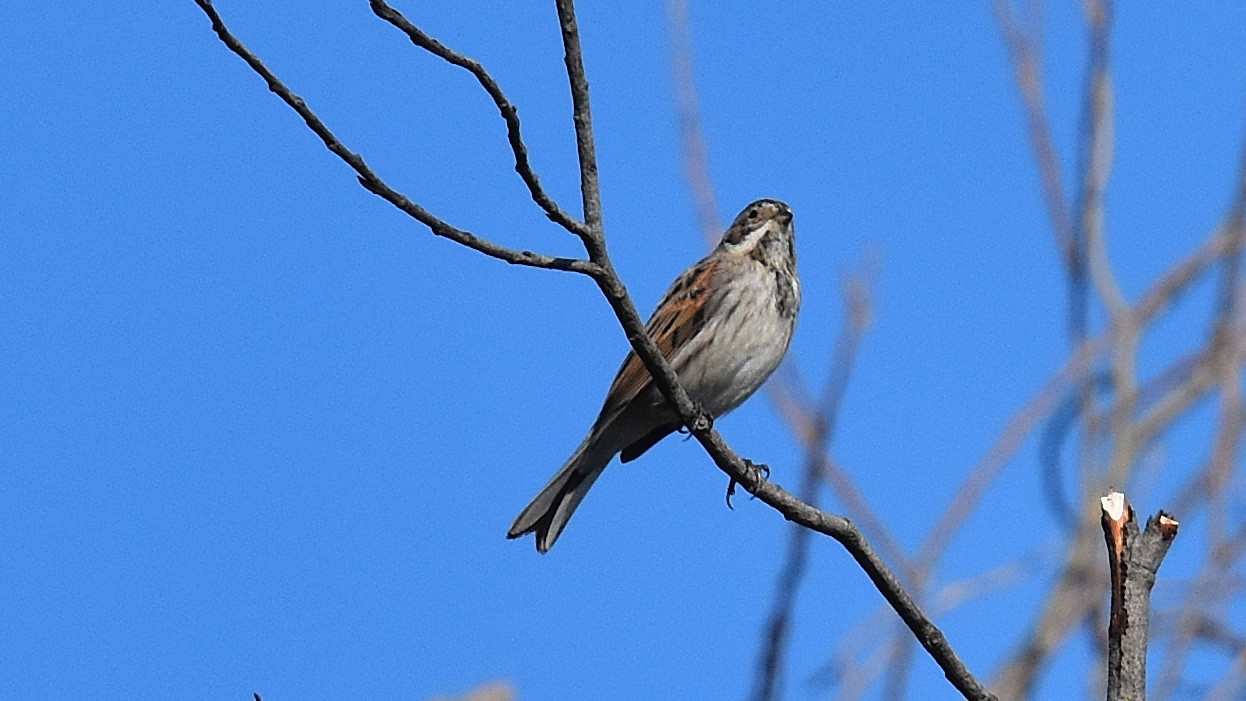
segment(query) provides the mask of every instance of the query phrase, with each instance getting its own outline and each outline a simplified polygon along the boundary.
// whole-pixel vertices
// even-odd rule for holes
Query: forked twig
[[[517,108],[507,98],[496,81],[479,62],[450,49],[418,28],[399,12],[382,0],[369,0],[375,14],[404,32],[416,46],[424,49],[450,63],[469,71],[493,100],[507,125],[509,142],[516,161],[515,169],[528,187],[531,197],[546,213],[551,220],[578,236],[583,237],[587,231],[584,224],[574,219],[560,208],[544,190],[529,161],[527,147],[522,138]]]
[[[224,44],[242,59],[265,80],[269,89],[294,110],[323,142],[326,147],[354,170],[362,186],[390,203],[429,228],[435,235],[447,238],[491,257],[513,264],[581,273],[596,278],[603,273],[598,265],[589,261],[554,257],[509,249],[452,226],[391,188],[371,170],[362,157],[346,148],[342,143],[309,107],[303,99],[294,93],[229,31],[210,0],[195,0],[211,21],[213,30]]]

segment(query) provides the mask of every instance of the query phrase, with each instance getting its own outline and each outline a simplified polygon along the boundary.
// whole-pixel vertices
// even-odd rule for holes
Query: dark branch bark
[[[366,189],[381,197],[426,226],[436,235],[447,238],[484,254],[512,264],[582,273],[597,278],[603,273],[598,265],[588,261],[547,256],[525,251],[518,251],[501,246],[450,225],[391,188],[373,172],[362,157],[346,148],[317,115],[228,30],[210,0],[194,0],[211,20],[213,29],[223,43],[266,81],[268,88],[302,117],[306,124],[323,142],[327,148],[355,171],[362,186]]]
[[[517,108],[507,98],[496,81],[479,62],[450,49],[415,26],[398,11],[382,0],[370,0],[371,9],[379,17],[392,24],[407,35],[414,44],[452,64],[463,68],[470,72],[493,100],[507,125],[509,142],[515,158],[515,169],[527,186],[534,202],[544,210],[548,218],[578,236],[585,235],[585,226],[562,210],[544,190],[530,162],[526,145],[522,138]]]
[[[940,630],[930,621],[850,520],[821,511],[801,502],[777,485],[762,481],[758,475],[725,468],[714,451],[710,451],[721,468],[740,482],[741,486],[783,514],[785,518],[837,540],[857,562],[922,645],[943,670],[946,677],[967,699],[991,699],[995,698],[969,671],[958,657]],[[722,440],[716,433],[707,437],[694,428],[693,433],[706,447]]]
[[[556,0],[565,54],[564,59],[570,84],[573,107],[573,116],[580,170],[584,218],[590,232],[599,238],[589,248],[590,258],[594,259],[595,248],[600,251],[600,256],[605,257],[602,210],[588,87],[573,0]]]
[[[1145,530],[1140,531],[1134,511],[1122,493],[1113,492],[1103,498],[1101,523],[1107,546],[1111,580],[1111,609],[1108,633],[1107,701],[1146,701],[1146,660],[1150,607],[1150,594],[1159,567],[1177,533],[1179,524],[1163,512],[1147,520]]]

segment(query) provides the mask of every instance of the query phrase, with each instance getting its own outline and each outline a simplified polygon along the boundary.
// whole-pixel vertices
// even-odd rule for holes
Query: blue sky
[[[514,516],[582,439],[628,346],[607,306],[587,278],[507,266],[437,238],[356,184],[353,177],[212,33],[201,11],[189,0],[135,6],[15,4],[5,11],[7,40],[0,44],[0,181],[0,396],[0,698],[332,698],[421,699],[507,679],[525,699],[741,698],[748,690],[787,530],[783,519],[756,501],[723,507],[724,478],[695,443],[670,438],[637,462],[609,468],[549,556],[502,537]],[[814,384],[822,382],[841,317],[840,280],[875,250],[881,256],[872,323],[844,402],[834,451],[903,545],[913,548],[1010,417],[1062,363],[1067,351],[1064,285],[1002,41],[987,3],[693,3],[697,82],[721,220],[759,196],[782,199],[794,207],[805,302],[791,354]],[[221,2],[229,26],[393,186],[452,223],[512,247],[580,256],[578,242],[543,218],[512,171],[503,123],[469,75],[419,51],[359,2]],[[1131,298],[1208,234],[1229,205],[1246,115],[1246,5],[1152,3],[1119,8],[1113,49],[1117,105],[1116,160],[1107,201],[1109,255]],[[579,12],[592,93],[610,253],[644,315],[703,247],[682,168],[663,3],[584,3]],[[578,213],[577,172],[556,18],[549,3],[467,1],[398,7],[429,33],[486,65],[518,106],[536,170],[564,208]],[[792,699],[821,695],[806,683],[838,637],[879,606],[879,596],[837,545],[819,540],[797,611],[789,686]],[[946,582],[981,574],[1032,548],[1056,554],[1061,531],[1043,505],[1032,439],[987,496],[1013,505],[1021,543],[984,515],[971,521],[936,574]],[[1073,163],[1085,46],[1078,2],[1048,5],[1048,97],[1057,144]],[[989,633],[1002,620],[1023,628],[1045,580],[1038,578],[975,602],[938,619],[971,668],[987,676],[1007,651]],[[740,454],[768,463],[779,483],[796,485],[801,452],[769,403],[759,396],[717,425]],[[1152,513],[1204,444],[1213,412],[1199,410],[1151,458],[1161,464],[1138,507]],[[1195,342],[1212,288],[1193,290],[1148,345],[1140,366],[1152,373]],[[1043,698],[1084,687],[1081,640],[1056,661]],[[953,698],[937,667],[918,657],[911,698]],[[1160,579],[1191,574],[1177,548]]]

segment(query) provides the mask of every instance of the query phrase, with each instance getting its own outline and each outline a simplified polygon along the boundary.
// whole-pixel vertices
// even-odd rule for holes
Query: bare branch
[[[590,232],[600,237],[604,234],[598,174],[593,135],[588,83],[583,64],[583,60],[573,0],[556,0],[565,54],[564,58],[570,85],[573,107],[573,114],[580,170],[584,218]],[[593,247],[600,246],[601,256],[605,254],[603,239],[588,246],[591,259],[597,260]]]
[[[1216,334],[1221,335],[1227,333],[1227,326],[1236,321],[1236,311],[1240,308],[1239,300],[1240,253],[1246,233],[1246,141],[1244,141],[1239,156],[1239,167],[1236,191],[1230,208],[1226,226],[1228,240],[1218,298]]]
[[[1073,631],[1078,622],[1087,620],[1098,597],[1080,591],[1099,566],[1093,543],[1084,521],[1076,525],[1077,533],[1058,579],[1028,637],[1010,658],[995,686],[1003,697],[1024,697],[1033,683],[1041,662]],[[1179,381],[1140,418],[1135,417],[1137,394],[1122,397],[1120,385],[1112,412],[1120,423],[1114,428],[1113,463],[1108,476],[1092,475],[1090,482],[1124,484],[1137,457],[1138,450],[1209,390],[1217,380],[1225,381],[1217,369],[1230,362],[1241,342],[1224,340],[1211,342],[1192,366],[1182,359],[1172,365],[1179,371]],[[1134,333],[1121,334],[1112,329],[1095,340],[1096,345],[1110,343],[1118,354],[1123,347],[1132,357],[1142,329],[1173,302],[1179,295],[1226,255],[1235,255],[1234,222],[1239,203],[1246,202],[1246,146],[1244,142],[1234,207],[1221,225],[1198,248],[1163,274],[1142,296],[1132,309],[1120,314],[1129,320]],[[1193,508],[1207,493],[1214,479],[1211,465],[1191,480],[1174,503],[1184,511]],[[1243,417],[1226,416],[1216,439],[1225,441],[1225,455],[1237,444],[1228,442],[1229,432],[1241,432]],[[1089,412],[1083,441],[1091,445],[1099,421]],[[1132,377],[1132,369],[1121,365],[1118,357],[1114,375]]]
[[[1156,403],[1154,407],[1128,429],[1128,437],[1117,438],[1137,442],[1138,448],[1153,440],[1162,429],[1170,426],[1175,419],[1193,406],[1212,386],[1215,379],[1209,364],[1210,359],[1207,353],[1201,353],[1194,364],[1188,363],[1183,357],[1173,364],[1178,368],[1188,367],[1186,374]]]
[[[960,660],[942,633],[921,611],[918,605],[852,523],[846,519],[820,511],[800,502],[791,495],[772,483],[764,482],[755,474],[743,475],[737,481],[760,500],[780,511],[788,519],[836,539],[856,561],[943,671],[951,683],[968,699],[995,699],[969,671]],[[711,437],[705,437],[703,444],[712,443]],[[702,438],[694,428],[693,433]]]
[[[1114,133],[1114,101],[1111,75],[1109,71],[1109,43],[1112,14],[1111,0],[1090,0],[1086,5],[1090,36],[1090,61],[1082,131],[1085,151],[1082,157],[1081,226],[1091,278],[1113,317],[1123,316],[1127,308],[1126,302],[1112,271],[1106,252],[1103,202],[1113,157]]]
[[[1024,103],[1026,121],[1039,172],[1042,189],[1058,249],[1071,275],[1080,268],[1082,255],[1075,237],[1071,217],[1062,182],[1059,154],[1052,137],[1043,91],[1040,43],[1036,36],[1027,34],[1026,29],[1016,17],[1008,0],[990,0],[1013,65],[1016,83]],[[1041,17],[1030,17],[1030,32],[1038,32],[1041,25]]]
[[[1031,630],[1005,663],[993,685],[1001,697],[1007,699],[1020,699],[1028,697],[1043,663],[1077,625],[1087,619],[1102,594],[1102,589],[1093,585],[1102,568],[1094,531],[1077,526],[1074,537],[1060,570],[1060,574]]]
[[[686,0],[669,0],[668,5],[673,47],[672,67],[675,78],[677,103],[680,114],[685,170],[697,204],[699,218],[707,238],[717,234],[716,209],[706,161],[693,80]],[[826,417],[835,413],[848,366],[832,367],[832,380],[825,385],[816,409],[811,410],[810,393],[794,364],[786,361],[775,380],[769,384],[770,399],[808,451],[826,440]],[[850,477],[826,456],[816,461],[807,461],[807,469],[816,465],[851,514],[865,523],[869,532],[880,541],[892,561],[913,576],[907,557],[873,513]],[[768,698],[773,694],[781,655],[778,650],[786,623],[785,587],[781,586],[766,639],[756,697]],[[789,542],[788,557],[782,571],[781,582],[794,582],[793,562],[803,562],[804,536],[794,532]],[[868,308],[850,301],[849,311],[854,323],[864,329]]]
[[[1158,314],[1166,309],[1187,287],[1230,250],[1230,239],[1227,227],[1222,226],[1217,229],[1194,251],[1163,274],[1142,297],[1137,305],[1135,313],[1139,323],[1144,325],[1150,322]]]
[[[914,657],[914,647],[911,640],[906,636],[894,635],[887,667],[883,690],[881,698],[887,701],[902,701],[905,697]]]
[[[585,233],[585,226],[561,209],[544,190],[530,163],[526,145],[522,138],[518,111],[505,95],[496,81],[479,62],[453,51],[415,26],[398,11],[382,0],[370,0],[371,8],[375,14],[404,32],[416,46],[424,49],[450,63],[463,68],[471,73],[493,100],[507,125],[509,143],[515,158],[515,169],[527,186],[533,201],[546,212],[548,218],[574,234],[583,237]]]
[[[688,0],[667,0],[668,22],[672,46],[671,64],[674,81],[676,104],[683,149],[685,174],[689,183],[702,235],[711,246],[715,244],[721,230],[715,196],[709,175],[707,148],[702,130],[696,90],[688,12]]]
[[[1140,531],[1132,508],[1122,493],[1114,492],[1102,498],[1102,529],[1107,544],[1111,581],[1111,609],[1108,640],[1107,701],[1143,700],[1146,696],[1146,661],[1150,608],[1150,594],[1159,567],[1178,531],[1179,524],[1162,511],[1156,516],[1148,519],[1144,530]]]
[[[360,156],[346,148],[300,97],[296,95],[228,30],[210,0],[194,0],[211,20],[213,29],[223,43],[243,60],[267,82],[268,88],[301,116],[307,125],[324,143],[326,147],[354,170],[362,187],[386,200],[429,228],[435,235],[447,238],[491,257],[513,264],[575,272],[598,278],[603,272],[599,266],[589,261],[554,257],[509,249],[452,226],[392,189],[377,176]]]
[[[836,684],[839,688],[837,699],[858,699],[878,677],[889,673],[898,645],[909,643],[910,633],[892,626],[892,610],[883,603],[855,624],[841,639],[830,659],[815,671],[812,681],[818,684]],[[1015,560],[985,572],[941,585],[925,598],[932,612],[940,617],[991,592],[1002,590],[1025,578],[1032,577],[1039,570],[1039,551],[1032,551],[1021,555]]]
[[[1170,698],[1176,690],[1191,647],[1195,640],[1209,641],[1222,647],[1230,654],[1236,656],[1246,653],[1246,640],[1223,624],[1223,615],[1211,613],[1226,597],[1224,583],[1231,575],[1232,570],[1246,552],[1246,522],[1218,546],[1211,549],[1210,555],[1185,596],[1185,602],[1175,624],[1171,624],[1171,639],[1167,645],[1166,659],[1157,683],[1154,697],[1162,700]]]
[[[831,488],[837,498],[843,505],[845,510],[853,520],[861,523],[863,531],[870,534],[878,547],[910,583],[916,579],[917,570],[908,555],[868,503],[860,489],[845,468],[828,454],[821,464],[821,476]]]
[[[1210,504],[1210,531],[1213,541],[1224,534],[1226,527],[1226,497],[1222,488],[1228,481],[1241,449],[1241,425],[1245,413],[1242,406],[1242,333],[1244,324],[1241,316],[1243,289],[1241,278],[1241,250],[1246,233],[1246,141],[1240,159],[1237,188],[1228,217],[1228,249],[1224,255],[1215,323],[1209,345],[1217,381],[1220,386],[1220,408],[1217,431],[1209,474],[1209,494],[1219,495]]]
[[[760,701],[770,701],[776,697],[784,667],[789,630],[797,593],[806,569],[811,532],[805,528],[794,526],[788,530],[788,542],[770,615],[765,627],[764,643],[759,659],[755,690],[752,697]],[[802,499],[808,503],[815,503],[819,484],[817,467],[814,463],[821,457],[821,452],[811,452],[807,454],[807,464],[802,474],[800,493]]]

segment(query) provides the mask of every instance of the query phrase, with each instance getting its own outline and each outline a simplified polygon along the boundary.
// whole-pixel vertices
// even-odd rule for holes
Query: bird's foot
[[[714,418],[699,401],[693,400],[695,417],[690,424],[680,426],[678,432],[682,434],[686,434],[690,436],[693,430],[702,431],[706,431],[712,428],[714,423]]]
[[[750,481],[758,485],[769,478],[770,470],[767,465],[759,463],[754,463],[746,458],[742,458],[746,468],[750,475]],[[738,483],[733,477],[729,482],[726,493],[726,503],[729,509],[733,509],[731,500],[735,493],[735,488]]]
[[[714,418],[704,407],[700,402],[694,402],[694,406],[696,413],[696,417],[691,427],[693,430],[704,431],[710,430],[713,426],[714,422]]]

